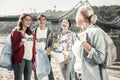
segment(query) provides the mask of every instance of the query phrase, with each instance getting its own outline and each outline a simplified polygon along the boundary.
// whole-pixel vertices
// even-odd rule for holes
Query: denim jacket
[[[86,29],[87,35],[88,33],[87,37],[87,41],[92,47],[92,48],[89,54],[88,55],[84,49],[82,49],[81,54],[81,61],[82,67],[81,65],[82,69],[82,80],[109,80],[107,74],[107,73],[104,66],[102,64],[103,60],[104,62],[106,57],[107,56],[105,50],[106,52],[105,48],[106,50],[106,45],[105,41],[104,36],[101,31],[100,28],[94,28],[96,27],[92,24]]]

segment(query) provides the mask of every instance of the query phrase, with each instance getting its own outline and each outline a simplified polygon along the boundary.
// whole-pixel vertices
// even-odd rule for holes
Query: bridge
[[[57,23],[57,24],[61,22],[61,20],[67,17],[68,17],[68,18],[72,16],[73,17],[69,19],[72,21],[70,22],[75,23],[75,14],[73,13],[76,13],[79,7],[83,6],[84,5],[88,5],[92,7],[89,1],[87,0],[83,2],[82,1],[78,2],[74,7],[67,12],[66,12],[63,14],[62,14],[59,16],[55,18],[49,16],[47,17],[47,21],[49,21],[53,23]],[[102,26],[103,26],[109,29],[109,28],[116,29],[120,29],[120,11],[118,15],[119,16],[116,16],[113,20],[109,22],[110,21],[105,20],[94,10],[96,14],[98,17],[97,25]],[[9,16],[7,17],[0,17],[0,21],[18,21],[19,16]],[[35,21],[36,21],[36,17],[37,15],[33,17],[32,20]]]
[[[120,29],[120,25],[117,25],[113,23],[107,23],[99,21],[98,20],[96,24],[100,26],[103,26],[108,29]],[[0,21],[10,21],[8,22],[13,21],[18,21],[19,17],[0,17]],[[57,24],[61,22],[62,21],[58,18],[49,18],[48,16],[47,21],[50,21],[52,23],[57,23]],[[70,19],[71,23],[75,23],[75,20],[74,19]],[[36,18],[32,18],[33,21],[37,21],[37,19]]]

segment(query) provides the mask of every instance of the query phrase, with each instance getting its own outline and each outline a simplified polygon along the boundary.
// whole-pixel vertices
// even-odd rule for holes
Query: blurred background
[[[38,23],[36,22],[36,18],[39,13],[41,13],[47,16],[47,25],[46,25],[53,33],[54,42],[55,42],[58,34],[62,31],[61,26],[61,20],[65,18],[69,18],[71,20],[72,26],[70,29],[72,31],[77,33],[80,29],[76,27],[75,19],[76,12],[78,8],[84,5],[86,5],[90,6],[94,9],[95,13],[98,17],[97,25],[99,26],[112,38],[117,49],[117,58],[116,62],[114,62],[112,66],[108,67],[107,70],[109,74],[118,78],[120,74],[120,0],[33,0],[0,0],[0,46],[1,48],[4,44],[7,36],[11,31],[17,24],[18,19],[21,13],[29,13],[32,17],[33,18],[32,29],[38,27]],[[2,80],[4,79],[0,77],[1,78],[0,80]],[[118,80],[117,79],[113,79],[116,80]],[[0,73],[1,75],[1,70]],[[9,80],[8,78],[7,80]],[[120,77],[119,79],[120,80]]]

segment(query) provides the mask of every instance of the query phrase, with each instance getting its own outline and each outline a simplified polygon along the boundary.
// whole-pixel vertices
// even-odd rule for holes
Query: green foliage
[[[108,21],[112,21],[114,19],[118,16],[120,16],[120,14],[118,14],[120,10],[119,11],[120,7],[120,6],[114,5],[110,6],[106,6],[96,7],[93,6],[93,8],[96,14],[101,16],[104,20]]]

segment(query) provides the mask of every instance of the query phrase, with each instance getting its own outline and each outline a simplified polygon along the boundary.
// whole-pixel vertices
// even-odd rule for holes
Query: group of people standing
[[[62,30],[61,34],[60,35],[59,34],[57,39],[58,43],[64,47],[64,51],[61,53],[64,54],[65,60],[64,62],[60,63],[60,67],[64,80],[108,80],[108,77],[106,72],[104,66],[102,66],[102,62],[104,62],[106,57],[106,44],[101,31],[99,27],[98,29],[95,25],[97,18],[97,17],[94,13],[93,9],[91,7],[87,6],[83,6],[78,9],[76,16],[76,26],[81,28],[81,31],[78,33],[77,34],[69,30],[69,29],[71,26],[69,19],[63,19],[61,24]],[[31,28],[32,21],[32,17],[28,14],[22,14],[19,18],[18,24],[17,28],[16,28],[12,30],[12,35],[11,39],[12,45],[13,54],[12,59],[13,68],[15,77],[14,80],[22,80],[22,74],[24,74],[24,80],[32,80],[30,79],[31,77],[32,69],[36,72],[36,57],[35,57],[37,53],[36,52],[36,48],[38,48],[46,50],[46,51],[52,49],[52,41],[53,43],[52,33],[46,26],[46,16],[42,14],[38,15],[37,20],[38,24],[39,22],[39,27],[38,27],[33,31]],[[55,80],[54,77],[52,69],[49,75],[48,76],[49,80]],[[48,56],[50,62],[51,60],[51,56],[48,52]],[[35,73],[35,80],[39,80],[36,75]],[[77,44],[76,46],[74,45]]]

